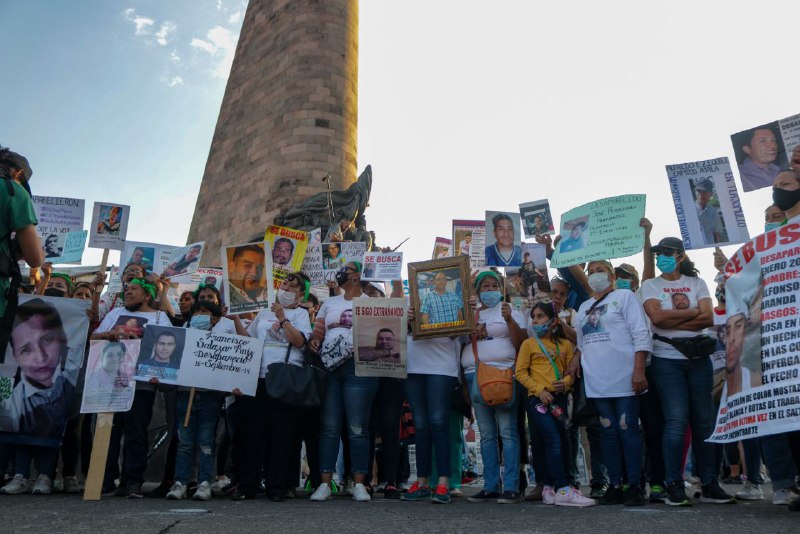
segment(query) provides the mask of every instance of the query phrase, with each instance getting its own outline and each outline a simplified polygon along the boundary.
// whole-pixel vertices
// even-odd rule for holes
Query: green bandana
[[[135,278],[128,283],[131,284],[135,284],[139,285],[146,291],[150,294],[151,298],[156,299],[156,286],[148,283],[143,279],[139,278]]]
[[[60,278],[66,281],[69,289],[71,291],[73,287],[73,282],[70,276],[64,273],[51,273],[50,279],[51,278]]]

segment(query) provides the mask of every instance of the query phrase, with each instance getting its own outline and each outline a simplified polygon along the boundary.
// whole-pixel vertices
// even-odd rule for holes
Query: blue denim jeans
[[[220,398],[218,393],[213,391],[196,391],[192,403],[188,426],[184,427],[184,422],[187,411],[190,392],[186,391],[177,391],[176,429],[179,440],[176,457],[175,480],[187,484],[192,476],[194,459],[198,458],[198,482],[213,482],[215,467],[215,441],[217,426],[220,414]]]
[[[39,474],[44,474],[53,479],[55,475],[59,449],[55,447],[48,447],[29,445],[14,444],[15,474],[21,474],[26,478],[30,478],[31,460],[35,461],[36,468]],[[3,473],[4,475],[6,465],[3,465]]]
[[[685,431],[688,423],[691,429],[692,445],[695,454],[697,473],[703,485],[708,485],[717,479],[714,458],[714,445],[705,441],[713,430],[714,419],[712,395],[712,365],[709,358],[677,360],[662,358],[654,356],[651,363],[651,372],[661,401],[664,424],[663,450],[667,483],[683,480],[682,461]]]
[[[369,460],[370,456],[369,449],[370,440],[369,427],[371,409],[374,397],[378,389],[379,381],[378,377],[355,377],[354,361],[351,359],[330,374],[321,410],[320,433],[320,468],[322,473],[335,473],[339,447],[342,422],[345,417],[348,432],[352,473],[357,474],[366,474],[370,471]]]
[[[537,439],[534,446],[539,448],[544,457],[544,461],[541,467],[542,473],[536,472],[537,484],[539,483],[556,488],[560,488],[569,485],[565,465],[570,464],[571,446],[570,438],[568,431],[564,429],[548,410],[543,413],[536,409],[541,401],[536,397],[529,397],[527,401],[527,410],[529,422],[535,429]],[[566,397],[562,394],[556,401],[561,408],[566,410]]]
[[[500,492],[500,454],[498,446],[498,434],[502,441],[503,449],[503,490],[519,492],[519,461],[520,457],[519,444],[519,435],[517,425],[517,397],[511,406],[488,406],[473,402],[473,408],[480,432],[481,441],[480,445],[484,469],[484,490],[488,492]],[[467,385],[471,389],[476,373],[465,374]]]
[[[787,433],[764,436],[760,437],[764,460],[772,480],[772,487],[773,491],[795,487],[796,467],[793,458],[789,440],[789,435]]]
[[[623,460],[626,470],[627,482],[632,485],[640,484],[642,460],[642,441],[639,423],[639,398],[634,396],[611,398],[594,398],[602,431],[602,443],[603,453],[611,485],[620,486],[622,482],[622,464]]]
[[[453,391],[458,378],[441,375],[409,374],[405,386],[406,395],[412,412],[415,430],[416,459],[417,463],[417,476],[427,478],[431,475],[432,467],[433,449],[436,451],[436,468],[440,476],[448,476],[450,472],[451,454],[451,440],[449,426],[450,410]]]

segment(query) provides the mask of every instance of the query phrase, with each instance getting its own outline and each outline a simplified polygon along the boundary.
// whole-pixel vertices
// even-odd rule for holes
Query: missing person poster
[[[708,440],[714,442],[733,442],[749,438],[800,430],[800,309],[797,304],[800,293],[800,218],[796,217],[783,226],[756,237],[746,243],[733,255],[725,266],[726,322],[726,378],[714,432]]]
[[[321,229],[318,228],[309,232],[309,242],[302,265],[301,270],[309,279],[314,286],[324,285],[325,283],[322,260]]]
[[[290,272],[301,271],[309,242],[309,236],[308,232],[274,225],[270,225],[267,230],[265,236],[265,241],[269,242],[272,250],[273,280],[274,289],[277,290],[282,282]]]
[[[369,252],[364,254],[363,270],[361,279],[365,281],[385,281],[398,280],[402,279],[403,252]]]
[[[356,298],[353,303],[353,324],[356,376],[407,378],[407,355],[406,350],[407,316],[405,299],[399,298],[378,299],[366,298]]]
[[[53,263],[80,263],[80,257],[76,260],[63,258],[65,249],[67,234],[84,231],[85,200],[60,197],[53,197],[34,195],[33,200],[34,208],[38,222],[36,228],[42,242],[46,261]],[[74,247],[73,255],[68,257],[74,257]]]
[[[167,295],[174,310],[178,313],[180,297],[185,291],[195,292],[201,284],[213,286],[219,290],[222,304],[226,305],[226,299],[222,283],[223,275],[223,270],[220,268],[201,268],[196,269],[191,275],[190,281],[186,282],[171,282]]]
[[[165,257],[163,273],[172,281],[191,281],[193,277],[193,273],[198,269],[204,248],[205,242],[200,242],[181,247],[172,247],[171,251],[164,250],[164,257]]]
[[[162,383],[230,392],[237,388],[246,395],[255,396],[264,342],[255,338],[195,329],[152,325],[146,325],[136,364],[135,379],[146,382],[155,377]]]
[[[363,265],[366,252],[366,244],[362,242],[332,242],[328,243],[322,243],[322,258],[324,278],[325,282],[335,282],[335,278],[336,272],[349,262],[356,261]]]
[[[525,203],[519,205],[520,212],[525,238],[534,238],[541,235],[549,235],[555,232],[548,199],[536,201]]]
[[[521,263],[522,252],[521,245],[520,217],[518,213],[510,212],[486,211],[485,220],[485,265],[501,267],[519,267]]]
[[[564,213],[561,218],[560,241],[554,245],[554,252],[551,261],[551,268],[567,267],[580,263],[594,260],[622,258],[641,252],[644,245],[644,229],[639,225],[645,211],[646,196],[642,194],[632,194],[606,198],[588,203]]]
[[[453,250],[453,256],[462,255],[466,255],[470,257],[470,266],[474,269],[486,266],[485,257],[485,233],[486,225],[484,220],[453,220],[452,224],[453,234],[452,242]]]
[[[795,115],[790,117],[765,124],[731,135],[731,139],[742,184],[743,190],[747,192],[763,188],[772,187],[775,178],[781,170],[789,168],[791,161],[796,158],[800,164],[800,115]]]
[[[196,243],[185,246],[179,246],[140,242],[127,241],[121,254],[120,259],[122,265],[134,264],[141,265],[146,271],[158,274],[166,274],[171,280],[179,282],[183,281],[190,282],[192,271],[197,270],[204,246],[203,242]]]
[[[130,206],[100,202],[95,202],[90,225],[89,247],[123,251],[127,234],[130,211]]]
[[[83,253],[85,249],[88,235],[88,231],[83,230],[67,233],[63,242],[63,246],[59,248],[60,256],[50,258],[47,260],[54,264],[65,263],[75,263],[80,264],[82,259]]]
[[[715,159],[671,165],[666,166],[667,173],[683,242],[686,249],[696,249],[741,243],[750,239],[732,171],[727,158],[720,157]]]
[[[447,238],[441,237],[436,237],[433,251],[431,259],[437,259],[452,256],[452,240]]]
[[[135,383],[134,378],[136,362],[140,351],[141,339],[130,340],[126,339],[119,341],[97,340],[91,341],[87,362],[86,377],[82,398],[81,413],[125,412],[130,410],[133,402],[135,391]]]
[[[267,242],[227,246],[222,246],[221,255],[224,261],[223,266],[223,286],[228,297],[229,313],[234,315],[251,312],[256,312],[270,307],[275,300],[275,293],[272,282],[272,255]]]
[[[0,385],[0,442],[56,447],[60,445],[69,414],[70,401],[75,393],[80,368],[82,364],[89,324],[87,313],[90,304],[88,300],[28,295],[20,295],[10,340],[5,354],[0,356],[0,376],[4,377]]]
[[[523,262],[519,268],[505,268],[507,282],[505,287],[511,303],[515,309],[528,308],[533,298],[540,298],[548,296],[550,289],[546,260],[546,249],[544,245],[536,243],[522,243]]]

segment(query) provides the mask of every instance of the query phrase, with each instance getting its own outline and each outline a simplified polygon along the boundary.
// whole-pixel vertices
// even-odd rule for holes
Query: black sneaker
[[[497,499],[497,503],[504,504],[514,504],[522,502],[522,497],[519,492],[509,491],[504,491]]]
[[[393,485],[387,485],[383,491],[385,499],[400,499],[401,494],[397,487]]]
[[[477,503],[492,502],[496,502],[500,495],[499,493],[495,492],[488,492],[485,490],[481,490],[479,493],[467,499],[470,502]]]
[[[157,498],[164,499],[169,491],[173,483],[172,481],[162,481],[162,483],[147,494],[147,498]]]
[[[595,499],[601,499],[605,495],[608,488],[608,484],[604,483],[594,483],[591,485],[590,498]]]
[[[231,496],[235,494],[238,490],[238,483],[235,483],[231,482],[222,488],[222,493],[226,495]]]
[[[144,497],[144,494],[142,490],[142,484],[138,483],[130,483],[127,488],[127,493],[126,497],[129,499],[140,499]]]
[[[622,488],[618,486],[609,486],[606,490],[602,498],[600,498],[599,503],[601,505],[615,505],[624,504],[625,498]]]
[[[624,506],[643,506],[645,503],[643,492],[639,485],[632,485],[624,490]]]
[[[686,494],[683,480],[677,480],[668,484],[667,489],[667,495],[666,504],[673,506],[693,506]]]
[[[790,511],[800,511],[800,497],[794,499],[789,503],[788,507]]]
[[[268,499],[272,502],[283,502],[286,500],[285,491],[281,490],[268,490],[267,495]]]
[[[241,492],[237,489],[230,497],[231,500],[235,501],[250,500],[255,499],[255,494]]]
[[[708,485],[702,486],[702,491],[700,499],[700,502],[706,503],[723,504],[736,503],[735,498],[722,490],[717,481],[715,481]]]

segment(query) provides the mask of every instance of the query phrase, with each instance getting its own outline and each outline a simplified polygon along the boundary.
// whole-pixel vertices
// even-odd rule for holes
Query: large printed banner
[[[407,356],[406,349],[407,327],[406,301],[402,298],[376,299],[366,298],[356,298],[353,303],[353,324],[356,376],[407,378]]]
[[[473,269],[485,266],[485,232],[486,224],[484,220],[452,220],[453,237],[452,240],[453,252],[453,256],[466,255],[470,257],[470,265]]]
[[[403,252],[369,252],[364,255],[363,271],[361,279],[365,281],[383,281],[398,280],[402,279],[402,274]]]
[[[727,157],[721,157],[710,160],[691,162],[666,166],[667,173],[683,242],[686,249],[695,249],[741,243],[750,239],[733,175]]]
[[[203,242],[196,243],[185,246],[175,246],[141,242],[127,241],[121,254],[120,260],[123,267],[131,263],[141,265],[148,271],[159,274],[164,273],[173,281],[180,282],[190,282],[193,272],[197,270],[204,246]]]
[[[262,242],[221,247],[221,255],[223,259],[223,286],[228,296],[229,314],[239,314],[258,311],[269,308],[275,299],[275,293],[272,281],[272,256],[268,242]]]
[[[66,249],[65,245],[67,236],[70,232],[82,232],[84,224],[85,200],[59,197],[52,197],[33,195],[34,208],[38,222],[36,229],[42,240],[46,261],[54,263],[80,262],[80,257],[76,260],[62,258]]]
[[[631,194],[597,200],[573,209],[563,214],[561,220],[561,239],[555,248],[551,261],[551,267],[560,268],[595,260],[620,258],[630,256],[641,251],[644,245],[644,230],[640,225],[640,219],[644,217],[646,196],[642,194]]]
[[[137,381],[148,381],[154,377],[162,383],[230,392],[237,388],[247,395],[255,396],[264,343],[261,339],[228,334],[219,334],[203,330],[152,325],[147,325],[142,338],[134,376]]]
[[[798,305],[800,294],[800,218],[796,217],[786,225],[756,237],[741,247],[725,266],[726,284],[726,381],[714,431],[708,441],[731,442],[754,437],[788,432],[800,429],[800,312]]]
[[[56,447],[60,445],[69,414],[69,407],[75,391],[83,358],[89,324],[87,312],[91,301],[78,299],[27,295],[21,295],[9,344],[5,354],[0,354],[0,442]]]
[[[134,399],[135,389],[134,376],[136,361],[140,351],[141,339],[129,340],[118,341],[96,340],[90,342],[90,347],[87,363],[86,378],[82,398],[81,413],[125,412],[130,410]]]
[[[289,273],[301,271],[309,242],[309,236],[308,232],[274,225],[270,225],[267,230],[265,236],[265,241],[269,242],[272,252],[273,278],[273,285],[276,291],[279,287]]]
[[[90,225],[89,247],[123,251],[127,234],[130,211],[130,206],[109,203],[95,202]]]
[[[356,261],[363,265],[366,252],[366,244],[362,242],[333,242],[329,243],[322,243],[322,259],[324,278],[325,283],[335,281],[336,272],[349,262]]]
[[[772,187],[774,179],[781,170],[789,167],[792,152],[800,146],[800,115],[795,115],[787,118],[758,126],[732,135],[731,137],[743,189],[746,192],[762,188]]]

